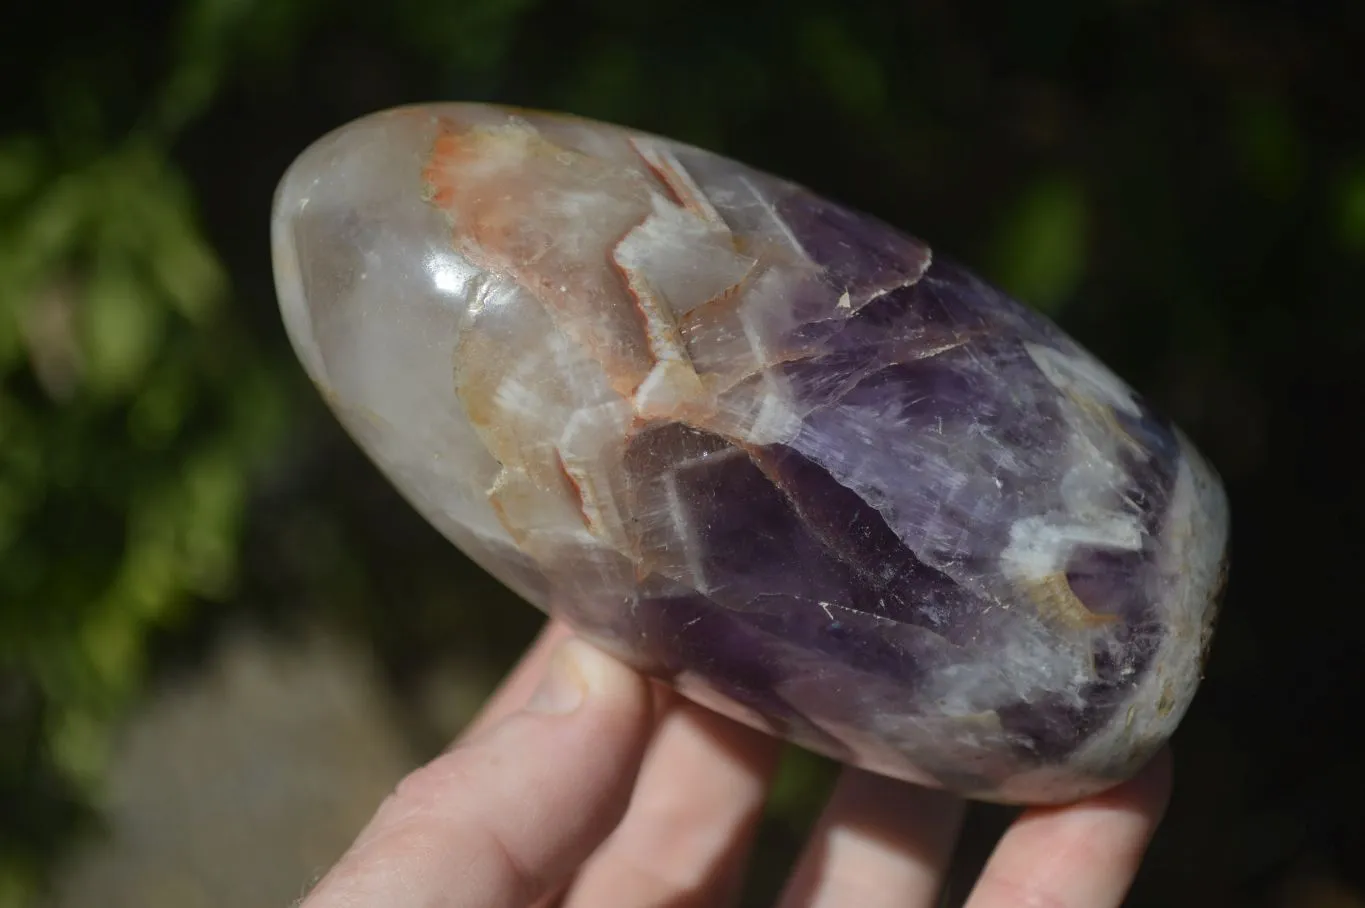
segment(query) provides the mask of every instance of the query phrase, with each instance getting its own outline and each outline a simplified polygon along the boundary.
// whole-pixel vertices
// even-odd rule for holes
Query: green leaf
[[[245,500],[244,466],[225,448],[208,452],[188,464],[184,478],[182,513],[188,516],[180,537],[183,581],[189,589],[201,595],[217,597],[223,595],[230,585],[235,568],[237,531]]]
[[[1234,105],[1231,121],[1232,140],[1246,180],[1269,198],[1285,198],[1295,190],[1302,176],[1304,151],[1297,127],[1286,103],[1275,96],[1249,95]]]
[[[1051,177],[1036,181],[1026,189],[1006,214],[996,232],[993,277],[1005,290],[1043,311],[1055,313],[1075,290],[1085,270],[1086,258],[1087,201],[1079,183],[1069,177]]]
[[[128,416],[128,438],[139,448],[145,451],[156,451],[170,445],[181,428],[196,399],[196,390],[193,377],[181,361],[160,366],[157,371],[137,392]]]
[[[27,281],[60,264],[64,258],[73,252],[90,220],[94,187],[84,173],[73,172],[64,175],[45,187],[19,223],[13,235],[16,246],[13,250],[14,257],[7,266],[12,279]]]
[[[783,751],[774,779],[766,811],[768,815],[802,827],[812,821],[833,785],[836,770],[834,762],[795,746],[786,746]]]
[[[127,390],[142,377],[155,355],[165,328],[165,312],[149,286],[138,279],[135,269],[123,257],[105,257],[87,283],[82,321],[87,379],[93,389],[104,394],[118,394]]]
[[[629,121],[635,118],[646,94],[643,90],[645,80],[642,61],[636,49],[624,43],[617,43],[601,49],[582,65],[575,77],[565,86],[563,106],[567,109],[611,121]]]
[[[403,0],[394,6],[400,27],[409,40],[460,69],[475,72],[486,71],[504,62],[517,26],[525,15],[540,0],[463,0],[457,3],[433,3],[428,0]]]
[[[184,7],[174,45],[175,63],[156,100],[150,125],[153,133],[163,139],[172,138],[200,115],[212,101],[224,77],[224,71],[254,12],[262,4],[257,0],[190,0]]]
[[[1337,231],[1338,240],[1345,249],[1356,255],[1365,254],[1365,163],[1356,167],[1341,178],[1338,184],[1337,195]]]
[[[0,908],[32,908],[39,889],[39,882],[33,868],[29,862],[22,861],[17,854],[12,856],[0,853]]]
[[[0,139],[0,206],[10,204],[36,191],[43,173],[42,158],[42,145],[36,136],[18,135]]]
[[[49,738],[49,744],[55,762],[70,776],[81,781],[88,786],[94,786],[106,763],[109,744],[108,726],[103,717],[90,711],[73,709],[65,711],[55,722]]]
[[[852,113],[869,117],[877,115],[884,109],[887,95],[886,81],[882,64],[875,53],[862,46],[843,21],[827,15],[805,18],[798,31],[797,42],[802,58],[815,69],[825,89],[835,101]]]
[[[150,259],[153,276],[172,303],[185,316],[192,319],[202,318],[220,298],[227,282],[216,257],[187,215],[158,229],[153,238],[154,246]]]

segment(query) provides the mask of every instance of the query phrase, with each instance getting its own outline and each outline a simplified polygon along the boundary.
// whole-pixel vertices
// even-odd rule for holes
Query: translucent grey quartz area
[[[463,550],[526,598],[603,647],[714,709],[854,765],[981,799],[1038,803],[1074,800],[1132,775],[1174,731],[1197,687],[1224,574],[1227,510],[1220,482],[1187,440],[1115,375],[1055,327],[913,238],[787,182],[693,147],[599,123],[474,105],[439,105],[376,114],[331,134],[306,151],[283,178],[273,217],[273,248],[282,316],[304,366],[356,440],[420,512]]]

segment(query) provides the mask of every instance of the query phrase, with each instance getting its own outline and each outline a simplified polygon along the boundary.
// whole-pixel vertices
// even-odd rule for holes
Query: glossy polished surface
[[[1174,731],[1197,686],[1223,577],[1228,510],[1219,481],[1187,441],[1126,385],[1058,329],[912,238],[789,183],[695,148],[598,123],[473,105],[446,105],[378,113],[325,137],[301,156],[280,185],[273,226],[276,275],[285,322],[302,362],[348,429],[415,507],[464,551],[530,601],[569,622],[588,638],[715,709],[845,761],[977,798],[1025,802],[1069,801],[1132,774]]]

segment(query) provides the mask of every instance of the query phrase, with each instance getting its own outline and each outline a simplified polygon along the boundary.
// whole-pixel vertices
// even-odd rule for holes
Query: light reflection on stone
[[[601,124],[463,104],[376,114],[324,138],[298,159],[279,189],[274,224],[277,281],[286,325],[305,365],[366,451],[426,517],[496,576],[591,639],[712,707],[858,766],[980,798],[1024,802],[1068,801],[1130,776],[1173,732],[1195,691],[1223,577],[1227,511],[1220,482],[1186,440],[1115,375],[1052,325],[910,237],[783,181],[698,149]]]

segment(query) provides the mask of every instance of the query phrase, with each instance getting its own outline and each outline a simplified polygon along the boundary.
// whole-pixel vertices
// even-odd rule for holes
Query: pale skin
[[[721,908],[734,901],[781,745],[775,740],[686,702],[551,623],[461,738],[449,750],[402,781],[344,856],[301,904],[305,908]],[[953,796],[845,769],[777,903],[782,908],[935,908],[965,806]],[[1170,758],[1164,751],[1137,779],[1076,805],[1026,810],[1001,839],[967,900],[966,908],[1116,908],[1123,901],[1170,794]]]

